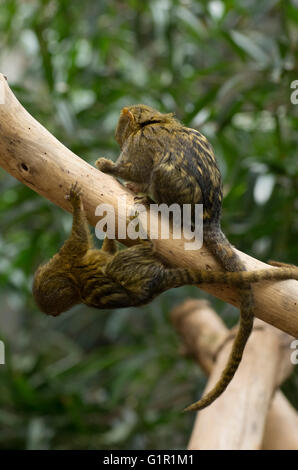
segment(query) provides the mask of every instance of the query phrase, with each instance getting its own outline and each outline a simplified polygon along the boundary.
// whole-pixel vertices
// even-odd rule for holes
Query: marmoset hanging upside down
[[[81,193],[79,187],[75,184],[71,188],[67,197],[73,208],[73,224],[71,234],[60,250],[48,263],[39,267],[34,276],[33,289],[33,294],[37,304],[42,311],[50,315],[56,316],[77,304],[81,303],[101,309],[108,309],[144,305],[169,288],[182,286],[188,284],[213,283],[223,283],[233,285],[244,285],[250,282],[258,282],[262,280],[298,278],[298,269],[294,266],[288,266],[281,269],[270,269],[246,272],[224,272],[194,271],[183,268],[167,268],[155,253],[152,241],[144,240],[140,244],[117,252],[116,241],[105,238],[101,249],[94,249],[81,199]]]
[[[105,173],[122,178],[128,182],[127,186],[135,192],[142,192],[158,204],[164,203],[170,206],[174,203],[182,204],[191,204],[193,212],[196,204],[203,204],[204,236],[204,243],[210,251],[226,270],[231,272],[240,271],[245,271],[245,266],[223,233],[220,224],[222,200],[222,186],[220,172],[211,146],[205,137],[198,131],[184,126],[170,114],[163,114],[148,106],[140,104],[124,108],[121,113],[117,128],[115,137],[121,148],[121,153],[116,163],[101,157],[96,163],[97,168]],[[215,400],[227,387],[234,375],[240,363],[245,346],[252,330],[254,317],[254,301],[251,286],[247,283],[238,283],[241,297],[240,309],[241,313],[239,329],[233,345],[233,349],[220,379],[214,388],[202,399],[188,408],[198,410],[207,406]]]

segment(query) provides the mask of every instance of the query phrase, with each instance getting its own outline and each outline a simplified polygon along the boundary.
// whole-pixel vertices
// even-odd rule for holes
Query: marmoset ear
[[[125,106],[122,110],[121,115],[127,117],[132,121],[130,122],[134,122],[135,120],[134,116],[130,110],[126,107]]]

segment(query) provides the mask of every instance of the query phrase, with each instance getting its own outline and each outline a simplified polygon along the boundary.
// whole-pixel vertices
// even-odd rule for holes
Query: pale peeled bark
[[[193,450],[255,450],[263,448],[270,449],[298,449],[298,431],[297,414],[280,392],[273,397],[275,389],[292,371],[292,365],[290,361],[291,350],[289,346],[293,338],[258,320],[257,320],[252,334],[249,340],[241,363],[234,378],[224,393],[211,405],[197,414],[188,449]],[[224,324],[207,302],[203,301],[188,300],[172,311],[172,320],[183,341],[185,348],[195,359],[210,377],[205,392],[211,389],[218,379],[226,363],[231,347],[233,339]]]
[[[4,76],[0,74],[0,123],[0,166],[17,179],[65,210],[71,211],[71,207],[64,197],[72,182],[78,181],[83,191],[83,197],[84,205],[90,224],[95,225],[98,219],[95,215],[95,209],[98,204],[105,203],[112,204],[115,208],[118,217],[117,203],[126,196],[128,208],[133,206],[133,195],[112,177],[100,172],[69,150],[54,137],[25,110],[11,91]],[[298,282],[293,280],[274,282],[264,282],[260,285],[253,287],[256,307],[255,312],[256,316],[273,325],[293,335],[298,337]],[[156,248],[160,255],[174,266],[183,266],[198,270],[202,269],[223,270],[204,247],[198,251],[185,251],[184,246],[184,240],[162,240],[155,241]],[[223,300],[238,306],[239,302],[237,290],[221,285],[201,285],[200,287]],[[248,269],[262,269],[270,266],[236,250]],[[126,215],[120,214],[120,220],[126,220]],[[120,240],[127,244],[132,244],[131,240]],[[143,219],[147,216],[144,212]]]
[[[270,406],[266,422],[262,447],[265,450],[298,450],[298,413],[289,402],[280,390],[277,390]]]

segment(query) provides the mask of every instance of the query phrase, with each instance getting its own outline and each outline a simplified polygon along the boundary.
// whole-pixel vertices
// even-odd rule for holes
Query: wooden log
[[[262,447],[265,450],[298,450],[298,413],[289,402],[281,391],[277,390],[270,406],[266,422]]]
[[[64,197],[72,182],[78,181],[83,191],[83,200],[89,223],[94,225],[98,222],[98,218],[95,214],[96,207],[102,203],[110,204],[115,207],[116,221],[116,227],[118,219],[126,226],[126,214],[118,210],[118,203],[125,198],[128,210],[132,208],[134,204],[133,195],[111,176],[104,174],[93,167],[69,150],[52,135],[23,108],[10,89],[4,76],[0,73],[0,166],[17,179],[64,209],[71,212],[71,207]],[[255,312],[256,316],[281,329],[298,337],[298,282],[293,280],[274,282],[263,282],[253,287],[256,307]],[[157,252],[171,265],[197,269],[222,270],[205,247],[199,250],[186,251],[184,247],[185,239],[175,240],[171,239],[156,239],[155,244]],[[200,285],[201,288],[227,302],[239,307],[239,301],[237,289],[222,285]],[[248,270],[264,269],[271,267],[237,250]],[[135,243],[128,239],[119,240],[128,245]],[[143,221],[147,220],[147,212],[140,217]],[[157,220],[153,222],[158,225]]]
[[[271,402],[272,395],[277,385],[289,375],[292,369],[290,358],[291,351],[289,345],[293,338],[258,320],[257,320],[239,368],[235,376],[225,392],[209,407],[197,414],[188,449],[193,450],[211,449],[216,450],[256,449],[267,448],[276,449],[297,448],[298,442],[294,445],[298,430],[297,421],[297,414],[290,406],[280,392]],[[172,322],[181,336],[186,349],[195,359],[210,377],[206,390],[211,389],[219,377],[231,348],[232,339],[231,335],[221,320],[206,301],[188,300],[172,311]],[[291,423],[287,432],[287,422]],[[279,405],[282,400],[283,408]]]

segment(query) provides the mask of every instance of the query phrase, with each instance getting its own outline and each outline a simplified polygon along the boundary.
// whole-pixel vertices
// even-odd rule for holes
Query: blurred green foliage
[[[298,79],[297,50],[298,28],[298,0],[192,1],[188,0],[118,1],[39,0],[23,1],[0,1],[0,70],[7,76],[15,93],[26,109],[68,147],[92,164],[100,155],[116,158],[119,150],[113,136],[119,112],[122,106],[139,102],[152,105],[162,111],[173,112],[188,125],[199,128],[212,142],[223,174],[225,192],[223,227],[230,240],[240,249],[262,260],[270,258],[297,263],[298,106],[291,103],[291,81]],[[205,377],[191,360],[180,356],[178,339],[169,321],[170,308],[188,296],[208,296],[195,288],[187,287],[167,292],[145,308],[101,312],[85,307],[78,307],[58,318],[48,318],[39,312],[33,302],[30,288],[35,267],[57,251],[69,233],[72,218],[0,169],[0,300],[1,304],[0,335],[6,346],[6,366],[0,366],[0,448],[39,449],[159,449],[185,448],[194,416],[181,413],[183,407],[201,395]],[[238,311],[212,297],[212,304],[230,326],[238,319]],[[294,374],[283,389],[297,408],[298,377]]]

